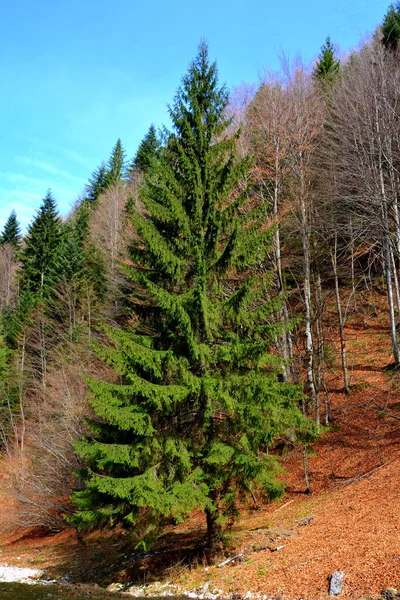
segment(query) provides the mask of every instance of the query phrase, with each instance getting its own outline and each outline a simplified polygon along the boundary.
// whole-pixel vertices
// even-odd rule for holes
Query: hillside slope
[[[171,560],[166,571],[160,570],[160,563],[143,565],[140,577],[148,580],[167,578],[189,589],[198,588],[206,582],[225,592],[243,594],[249,591],[273,597],[296,599],[327,598],[328,577],[337,569],[346,572],[342,598],[358,598],[377,595],[383,589],[389,587],[400,588],[400,374],[384,370],[390,360],[387,326],[381,316],[369,320],[367,328],[358,318],[348,325],[349,361],[352,366],[352,392],[348,397],[340,393],[340,378],[337,364],[333,366],[330,378],[333,425],[315,446],[315,455],[310,459],[311,495],[304,495],[301,453],[287,454],[282,461],[287,472],[288,492],[281,502],[247,513],[233,529],[230,553],[244,553],[244,560],[230,566],[206,566],[199,561],[196,566]],[[80,547],[72,530],[48,537],[4,527],[0,540],[2,551],[0,562],[47,567],[52,574],[69,573],[73,579],[107,583],[111,581],[133,581],[137,573],[136,564],[122,558],[123,550],[110,541],[92,540],[84,547]],[[165,539],[173,551],[186,539],[200,538],[204,519],[200,516],[184,526],[173,528]],[[7,492],[7,465],[1,471],[0,523],[7,525],[16,518],[16,508]]]

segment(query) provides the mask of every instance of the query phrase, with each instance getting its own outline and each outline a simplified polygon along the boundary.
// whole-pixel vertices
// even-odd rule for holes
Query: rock
[[[182,594],[182,591],[180,587],[169,582],[154,582],[149,584],[140,586],[133,585],[124,591],[124,595],[136,597],[157,598],[157,599],[167,597],[177,596]],[[208,597],[207,593],[198,594],[197,591],[195,595],[190,597],[202,598],[206,598]]]
[[[268,545],[267,548],[272,552],[276,552],[281,550],[286,546],[284,545]]]
[[[270,541],[276,541],[283,538],[289,538],[295,535],[297,535],[300,533],[294,529],[289,529],[282,527],[277,527],[272,529],[262,529],[264,528],[257,529],[251,532],[251,535],[255,536],[262,535],[266,537]]]
[[[382,598],[384,598],[384,600],[400,600],[400,591],[393,588],[384,589],[381,593]]]
[[[309,515],[309,516],[299,519],[295,519],[295,521],[298,525],[299,526],[304,526],[308,525],[314,520],[315,516],[316,515]]]
[[[235,564],[244,560],[244,558],[243,554],[238,554],[233,556],[232,556],[217,565],[218,569],[219,568],[223,567],[229,564]]]
[[[107,586],[106,590],[112,592],[116,592],[120,591],[123,587],[123,584],[119,583],[112,583],[108,586]]]
[[[263,543],[259,543],[257,544],[253,544],[251,547],[251,551],[255,552],[259,552],[264,550],[269,549],[269,544]]]
[[[141,585],[141,587],[136,586],[132,586],[126,591],[130,594],[128,595],[140,597],[144,595],[144,589]]]
[[[335,596],[341,593],[343,585],[344,573],[343,571],[337,571],[332,574],[330,579],[329,594],[331,596]]]

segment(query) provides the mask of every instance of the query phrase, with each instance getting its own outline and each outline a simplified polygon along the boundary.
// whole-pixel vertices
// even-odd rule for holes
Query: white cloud
[[[44,158],[41,159],[24,156],[15,156],[14,158],[17,163],[43,171],[66,179],[80,181],[80,178],[63,169],[56,167],[53,163],[48,160]]]
[[[40,179],[19,174],[8,174],[0,173],[0,177],[5,184],[0,190],[0,196],[1,200],[0,209],[0,228],[1,230],[12,209],[16,211],[18,220],[24,230],[35,216],[43,198],[50,186],[56,200],[61,214],[65,216],[78,197],[79,188],[70,188],[55,180],[51,182],[47,179]]]
[[[86,170],[90,171],[93,166],[93,161],[90,156],[84,156],[74,149],[69,148],[50,142],[45,141],[41,139],[33,137],[27,137],[26,141],[34,151],[35,155],[43,157],[44,156],[48,157],[50,156],[58,162],[68,163],[75,166],[72,169],[77,166],[82,167]]]
[[[0,208],[0,225],[3,226],[12,210],[16,211],[18,220],[20,223],[22,228],[25,229],[35,215],[35,210],[40,206],[40,196],[33,192],[27,192],[26,190],[16,189],[0,189],[0,196],[2,200]]]
[[[13,208],[17,213],[17,217],[24,230],[34,217],[48,189],[51,189],[57,202],[60,213],[64,216],[68,213],[83,189],[87,178],[87,174],[79,176],[73,166],[69,169],[71,162],[82,163],[83,159],[78,153],[70,152],[70,162],[64,156],[69,152],[60,149],[60,153],[44,151],[45,144],[31,142],[35,148],[29,147],[30,154],[13,154],[9,172],[0,172],[0,231]]]

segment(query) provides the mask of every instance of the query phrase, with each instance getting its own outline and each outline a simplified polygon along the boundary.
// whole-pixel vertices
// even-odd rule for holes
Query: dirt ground
[[[315,455],[310,458],[311,495],[304,494],[303,464],[301,453],[288,454],[283,459],[288,487],[284,499],[278,503],[247,512],[232,530],[230,548],[225,554],[242,553],[245,558],[240,562],[222,567],[206,565],[199,559],[196,564],[188,565],[178,560],[163,569],[161,560],[158,573],[142,571],[142,581],[166,578],[190,590],[210,581],[210,590],[216,588],[226,592],[243,594],[249,591],[284,600],[327,598],[329,577],[336,570],[345,571],[344,588],[340,598],[358,598],[377,595],[385,588],[400,588],[400,374],[384,368],[391,362],[389,333],[385,319],[378,314],[367,319],[354,316],[346,328],[352,389],[348,397],[341,393],[340,365],[333,335],[329,341],[333,356],[328,390],[332,408],[332,425],[315,446]],[[54,536],[42,536],[36,532],[12,530],[7,526],[0,535],[0,562],[25,566],[43,567],[56,574],[69,573],[78,580],[105,583],[112,581],[133,581],[134,568],[126,554],[122,561],[118,541],[91,539],[83,547],[78,544],[74,532],[68,530]],[[198,515],[185,525],[171,531],[168,540],[174,546],[184,540],[199,538],[204,527],[203,517]],[[9,525],[15,518],[15,505],[7,493],[7,471],[3,467],[0,477],[0,523]]]

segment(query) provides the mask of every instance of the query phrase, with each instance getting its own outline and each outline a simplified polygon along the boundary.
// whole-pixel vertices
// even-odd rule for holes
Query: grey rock
[[[384,600],[400,600],[400,591],[393,588],[387,588],[389,589],[382,590],[381,595]]]
[[[123,589],[123,585],[120,583],[111,583],[106,589],[107,591],[114,592],[121,591],[119,590]]]
[[[233,556],[232,556],[217,565],[218,568],[220,568],[230,564],[235,564],[244,560],[244,555],[242,554],[238,554]]]
[[[276,552],[281,550],[286,546],[284,545],[280,545],[276,546],[268,546],[268,549],[272,552]]]
[[[344,577],[344,572],[342,571],[337,571],[332,574],[330,579],[329,594],[331,596],[335,596],[340,594],[342,590]]]
[[[314,520],[315,516],[316,515],[310,515],[303,518],[297,519],[296,518],[294,522],[298,524],[299,527],[308,525]]]

